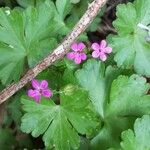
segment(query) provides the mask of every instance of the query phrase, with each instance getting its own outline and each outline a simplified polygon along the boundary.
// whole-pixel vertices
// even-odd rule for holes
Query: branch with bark
[[[20,80],[19,82],[15,83],[13,83],[4,89],[0,94],[0,104],[4,102],[17,92],[19,90],[23,87],[40,73],[55,62],[55,61],[61,59],[59,58],[63,58],[70,49],[71,44],[75,41],[80,34],[86,30],[86,29],[96,16],[101,8],[104,6],[107,0],[94,0],[89,6],[86,12],[75,26],[70,34],[68,34],[61,44],[55,49],[54,49],[52,53],[51,53],[37,64],[35,67],[29,70],[28,71]]]

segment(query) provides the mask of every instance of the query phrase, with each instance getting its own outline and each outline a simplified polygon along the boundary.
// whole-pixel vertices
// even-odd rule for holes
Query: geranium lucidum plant
[[[98,9],[100,4],[104,4],[105,0],[95,0],[90,4],[91,0],[16,0],[17,6],[15,9],[5,8],[0,8],[0,80],[1,82],[0,89],[2,89],[13,81],[18,81],[12,84],[2,92],[2,98],[0,102],[8,95],[13,93],[12,89],[20,89],[26,83],[31,80],[23,89],[16,93],[6,105],[5,118],[0,117],[0,123],[2,122],[2,126],[0,125],[0,150],[23,149],[73,150],[150,150],[150,85],[149,81],[150,73],[150,44],[149,40],[150,32],[150,0],[128,0],[131,2],[117,5],[116,12],[116,17],[110,16],[114,9],[109,2],[104,6],[102,10],[97,16],[90,27],[75,40],[74,36],[76,36],[85,29],[86,25],[90,22]],[[73,27],[85,12],[88,7],[88,13],[84,15],[83,19],[73,29]],[[59,44],[68,32],[72,32],[65,39],[65,44]],[[110,30],[101,32],[100,28]],[[61,58],[59,61],[56,57]],[[29,72],[25,73],[29,68]],[[100,23],[101,19],[104,22]],[[109,20],[108,25],[106,20]],[[58,61],[52,64],[56,60]],[[43,72],[43,68],[46,68]],[[57,48],[53,51],[56,46]]]

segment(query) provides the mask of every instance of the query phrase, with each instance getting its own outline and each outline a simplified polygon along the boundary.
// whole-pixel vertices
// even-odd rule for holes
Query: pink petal
[[[42,94],[44,97],[48,97],[48,98],[52,96],[52,91],[48,89],[44,90],[42,90]]]
[[[46,80],[42,80],[40,84],[40,88],[43,89],[47,89],[48,87],[48,82]]]
[[[96,50],[92,52],[92,57],[94,58],[98,58],[100,56],[100,52]]]
[[[35,101],[39,103],[41,98],[41,95],[39,91],[38,90],[34,90],[30,89],[29,91],[28,89],[28,96],[33,98]]]
[[[86,54],[85,53],[81,53],[80,56],[82,60],[86,60],[87,58]]]
[[[36,102],[39,103],[41,99],[41,95],[36,95],[38,96],[33,97]]]
[[[97,43],[93,43],[91,47],[92,49],[98,51],[100,48],[99,44]]]
[[[102,40],[100,44],[100,48],[102,49],[106,47],[107,45],[107,44],[106,40]]]
[[[30,97],[34,97],[41,94],[39,92],[38,90],[34,90],[30,89],[29,91],[28,89],[28,96]]]
[[[110,54],[112,52],[112,48],[110,47],[106,47],[104,50],[105,53]]]
[[[67,58],[71,60],[73,60],[74,59],[76,54],[74,53],[76,52],[71,52],[67,54]]]
[[[80,64],[81,62],[81,58],[80,54],[77,54],[75,58],[76,59],[74,59],[76,64]]]
[[[39,89],[40,87],[40,85],[38,81],[34,79],[30,82],[32,83],[32,87],[36,89]]]
[[[79,44],[75,43],[71,45],[71,49],[75,51],[78,51],[78,45]]]
[[[85,50],[85,46],[86,47],[84,43],[83,44],[82,42],[78,44],[78,51],[82,51],[84,48]]]
[[[103,61],[105,61],[107,58],[106,54],[102,52],[100,54],[100,59]]]

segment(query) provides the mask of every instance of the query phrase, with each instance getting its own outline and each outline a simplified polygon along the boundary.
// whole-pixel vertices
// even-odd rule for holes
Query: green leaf
[[[73,5],[73,7],[70,14],[71,14],[70,17],[67,18],[66,25],[71,28],[73,28],[74,24],[78,23],[77,22],[82,16],[85,12],[88,7],[88,4],[91,3],[91,0],[82,0],[81,2],[77,1],[78,3],[75,4],[77,5]],[[101,21],[101,17],[104,13],[105,8],[104,6],[100,12],[99,12],[97,16],[90,25],[86,31],[95,32],[97,30],[98,26],[99,25]]]
[[[138,26],[139,22],[146,26],[150,23],[150,16],[149,18],[150,10],[150,1],[148,0],[135,0],[135,2],[134,3],[122,4],[117,7],[117,13],[116,11],[117,18],[113,23],[113,24],[116,29],[118,33],[118,35],[112,35],[111,38],[112,42],[111,42],[113,49],[114,54],[115,52],[115,56],[114,58],[117,63],[118,66],[124,68],[130,68],[134,67],[135,70],[138,74],[143,75],[150,77],[150,44],[146,40],[147,35],[148,37],[148,33],[146,30],[142,29]]]
[[[76,149],[80,146],[80,139],[78,135],[78,133],[82,134],[82,135],[86,134],[88,137],[93,132],[98,125],[99,124],[97,119],[95,115],[89,106],[88,93],[82,90],[75,90],[74,92],[70,93],[62,93],[60,99],[60,105],[55,105],[52,101],[42,100],[42,103],[38,104],[32,100],[28,98],[22,98],[23,108],[26,113],[22,119],[22,123],[21,128],[23,132],[29,133],[31,132],[34,137],[38,137],[39,135],[44,134],[43,139],[45,143],[46,146],[50,148],[54,147],[59,150],[66,150],[71,148]]]
[[[52,66],[51,67],[40,73],[37,77],[38,80],[42,80],[44,79],[48,81],[49,82],[49,86],[50,88],[55,90],[59,89],[62,85],[63,81],[62,82],[63,77],[61,76],[63,76],[62,69],[61,71],[58,67]]]
[[[50,6],[50,5],[50,3],[46,3],[46,2],[36,8],[32,7],[30,7],[26,10],[22,12],[19,10],[9,10],[6,8],[1,8],[0,11],[0,54],[1,52],[0,59],[0,78],[3,84],[7,84],[11,82],[13,80],[15,81],[19,79],[24,70],[24,67],[26,63],[28,64],[29,67],[33,67],[40,59],[49,53],[52,48],[56,45],[56,40],[50,36],[54,35],[53,34],[54,28],[57,28],[52,18],[53,16],[53,11]]]
[[[80,2],[80,0],[69,0],[72,2],[70,3],[76,4]]]
[[[74,75],[74,71],[69,69],[65,69],[63,76],[63,79],[64,85],[69,84],[71,84],[76,85],[77,83],[77,81]]]
[[[134,126],[134,131],[133,131],[130,129],[126,131],[125,130],[122,134],[122,139],[123,141],[121,143],[122,150],[148,150],[150,149],[150,145],[149,141],[150,137],[150,117],[149,115],[145,115],[141,118],[136,119]]]
[[[119,146],[119,135],[122,131],[131,127],[135,119],[139,116],[139,117],[145,114],[149,114],[150,112],[150,96],[146,95],[149,89],[150,89],[150,85],[146,83],[145,79],[136,75],[132,75],[130,78],[125,76],[119,76],[116,81],[115,79],[111,87],[110,96],[110,101],[107,106],[106,108],[105,115],[105,122],[106,122],[104,127],[100,132],[98,136],[92,141],[92,145],[95,149],[100,146],[104,148],[102,149],[109,148],[108,146],[112,147],[112,145],[114,145],[113,147],[118,148]],[[115,124],[113,123],[116,122]]]
[[[80,2],[75,5],[72,6],[74,6],[71,11],[72,16],[71,14],[72,18],[75,18],[73,19],[77,21],[79,18],[80,20],[80,18],[84,13],[86,10],[88,6],[88,3],[90,3],[89,0],[80,0]]]
[[[19,127],[21,123],[21,118],[23,114],[21,108],[21,104],[20,100],[21,96],[26,92],[23,91],[19,91],[17,94],[10,99],[11,100],[9,104],[8,102],[7,109],[8,113],[9,111],[8,118],[11,118],[14,122],[17,128],[18,127]]]
[[[104,65],[100,61],[92,60],[88,60],[81,70],[77,71],[76,75],[79,83],[83,88],[89,92],[89,97],[96,109],[99,113],[104,124],[102,129],[100,130],[98,135],[92,139],[91,144],[91,149],[96,150],[98,149],[105,150],[111,147],[119,148],[120,139],[119,139],[121,132],[127,129],[133,125],[135,119],[139,116],[150,113],[150,97],[147,93],[150,88],[150,84],[146,83],[146,79],[137,75],[133,75],[130,77],[126,76],[122,76],[116,77],[122,72],[110,66],[105,69]]]
[[[62,20],[65,19],[66,15],[68,15],[70,12],[72,7],[72,3],[71,5],[70,0],[56,0],[56,8],[59,15],[59,16]]]
[[[13,145],[14,147],[15,142],[14,138],[12,134],[12,131],[8,129],[4,129],[0,128],[0,149],[4,150],[8,150],[12,149]]]
[[[107,150],[120,150],[122,149],[110,148]]]
[[[77,71],[76,74],[76,76],[80,85],[86,89],[89,92],[90,98],[92,102],[95,107],[96,111],[99,112],[100,115],[103,119],[104,115],[104,109],[106,104],[106,100],[107,96],[108,96],[106,92],[109,92],[109,87],[114,78],[116,78],[119,74],[120,71],[112,67],[108,67],[106,70],[106,74],[105,72],[105,68],[104,64],[99,61],[97,61],[93,59],[90,60],[89,59],[85,65],[84,65],[82,69]],[[90,76],[90,80],[89,78]]]
[[[35,4],[35,0],[17,0],[18,4],[23,7],[25,8],[29,6],[34,6]]]
[[[40,5],[45,1],[52,1],[50,0],[17,0],[17,3],[24,8],[26,8],[32,6],[36,6]]]
[[[66,16],[69,14],[72,8],[72,3],[71,5],[70,0],[56,0],[55,6],[56,5],[55,7],[54,5],[55,10],[55,14],[54,19],[57,23],[58,26],[60,26],[59,33],[61,36],[67,35],[71,30],[66,24],[65,21]]]
[[[147,114],[150,110],[149,111],[150,103],[149,105],[150,96],[148,95],[146,95],[148,91],[150,88],[150,84],[146,83],[146,79],[138,76],[139,75],[132,75],[130,78],[126,76],[119,76],[113,83],[111,88],[110,101],[110,102],[107,108],[107,115],[117,114],[121,116],[126,116],[128,115],[133,116],[137,116]],[[119,106],[119,110],[118,108]]]

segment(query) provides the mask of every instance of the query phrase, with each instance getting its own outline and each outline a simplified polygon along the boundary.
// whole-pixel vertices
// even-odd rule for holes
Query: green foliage
[[[4,129],[0,128],[0,149],[5,150],[9,150],[14,148],[12,147],[15,143],[15,141],[12,133],[11,130],[7,129]]]
[[[80,2],[80,0],[71,0],[71,3],[76,4]]]
[[[78,12],[78,7],[69,0],[58,0],[54,3],[53,1],[49,0],[44,1],[38,0],[39,1],[18,0],[18,2],[21,6],[26,8],[25,10],[21,9],[17,9],[11,10],[7,8],[1,8],[0,11],[0,54],[1,52],[0,61],[0,79],[5,86],[13,81],[17,81],[23,73],[27,67],[32,67],[40,60],[45,56],[56,46],[58,41],[72,30],[73,27],[80,18],[86,9],[88,5],[88,1],[86,0],[77,4],[80,6],[85,8],[80,12]],[[99,15],[91,26],[89,30],[91,31],[95,31],[98,24],[99,24],[100,20]],[[79,39],[87,40],[86,34],[82,34]]]
[[[149,80],[150,74],[150,44],[148,41],[150,30],[150,0],[128,0],[134,3],[120,4],[117,6],[116,19],[113,23],[117,34],[113,35],[111,34],[108,38],[113,48],[114,55],[110,54],[106,62],[103,62],[98,59],[91,59],[91,44],[86,33],[93,42],[98,34],[100,41],[104,36],[98,32],[97,28],[101,20],[101,17],[104,13],[103,22],[111,30],[108,22],[114,17],[110,13],[114,6],[112,6],[108,3],[97,16],[91,25],[77,40],[81,42],[84,41],[86,46],[85,51],[87,55],[87,60],[83,61],[80,65],[75,64],[74,61],[65,58],[58,61],[37,76],[36,79],[40,81],[45,79],[49,84],[49,89],[54,93],[51,99],[42,98],[40,103],[36,103],[33,99],[27,97],[27,90],[31,88],[29,83],[20,91],[13,96],[4,106],[7,109],[2,108],[0,112],[0,122],[2,122],[0,130],[0,150],[21,149],[28,148],[26,149],[68,150],[72,149],[85,150],[89,149],[94,150],[149,150],[150,146],[149,142],[150,136],[150,94],[149,96],[150,86]],[[54,49],[59,42],[72,30],[74,26],[86,11],[91,0],[9,0],[4,2],[8,7],[0,8],[0,90],[4,89],[5,86],[13,81],[18,81],[23,74]],[[9,7],[14,8],[12,11]],[[30,133],[34,138],[31,138]]]
[[[114,78],[116,78],[119,74],[120,71],[118,69],[111,67],[111,66],[106,69],[106,73],[105,70],[105,65],[99,61],[94,60],[90,59],[92,60],[88,60],[88,62],[84,65],[82,69],[77,71],[76,74],[78,80],[80,84],[83,87],[89,92],[90,98],[92,102],[95,107],[95,108],[102,118],[104,117],[104,110],[106,103],[105,99],[106,99],[108,95],[109,94],[105,92],[109,92],[110,86]],[[89,79],[90,76],[90,81]]]
[[[55,24],[53,20],[52,21],[53,14],[54,16],[53,11],[50,6],[46,3],[43,3],[43,4],[36,8],[30,7],[26,10],[22,12],[18,10],[8,10],[4,8],[0,8],[0,54],[1,52],[0,59],[0,78],[3,84],[7,84],[11,82],[13,80],[18,80],[23,72],[26,61],[26,57],[27,58],[28,66],[31,67],[36,63],[50,51],[54,46],[56,42],[56,41],[52,35],[52,30],[54,30]]]
[[[59,15],[59,18],[62,20],[64,20],[65,16],[69,14],[70,11],[72,6],[70,2],[70,0],[65,0],[59,1],[61,0],[56,0],[56,8]]]
[[[42,80],[44,79],[48,81],[49,82],[49,86],[53,89],[59,89],[63,84],[62,78],[63,72],[59,67],[57,67],[53,66],[49,68],[38,75],[37,78],[38,80]]]
[[[136,1],[132,4],[133,3],[128,3],[127,5],[123,4],[118,6],[117,9],[117,13],[116,11],[117,18],[114,22],[113,24],[117,31],[117,35],[112,35],[111,37],[111,41],[115,55],[115,58],[114,58],[117,63],[118,67],[126,68],[130,68],[134,67],[135,70],[138,74],[143,75],[150,77],[150,43],[146,41],[146,37],[148,36],[148,32],[146,30],[142,29],[138,26],[139,22],[146,26],[150,23],[150,16],[149,18],[150,10],[150,1],[148,0],[134,0]]]
[[[145,114],[150,114],[150,96],[146,95],[150,88],[150,84],[147,84],[144,78],[137,75],[132,75],[131,77],[123,76],[122,75],[115,79],[119,74],[118,70],[113,68],[110,66],[105,69],[102,63],[95,60],[89,60],[83,67],[81,70],[77,71],[76,75],[80,85],[88,91],[90,96],[90,100],[92,101],[95,108],[99,113],[101,117],[104,121],[104,125],[97,136],[91,141],[91,147],[96,150],[100,147],[105,150],[110,147],[119,147],[119,136],[121,132],[131,126],[137,116],[141,116]],[[90,75],[90,80],[88,79]]]
[[[9,114],[10,114],[9,119],[11,118],[12,122],[13,120],[14,122],[16,126],[16,127],[20,127],[21,122],[21,118],[23,114],[22,115],[21,102],[20,103],[21,96],[25,93],[21,91],[17,94],[17,95],[12,98],[11,97],[11,101],[7,106],[7,110]]]
[[[133,131],[130,129],[127,130],[122,133],[122,139],[123,141],[121,143],[122,150],[149,150],[150,148],[149,140],[150,138],[150,116],[148,115],[146,115],[141,118],[136,119],[134,126],[134,131]]]
[[[22,99],[23,107],[23,108],[26,113],[23,117],[22,119],[22,123],[21,127],[22,131],[28,133],[32,132],[32,136],[37,137],[42,134],[44,134],[43,139],[45,143],[46,146],[50,148],[54,147],[57,149],[62,150],[66,150],[71,148],[76,149],[80,146],[80,139],[78,135],[78,133],[82,134],[83,135],[90,136],[99,124],[97,119],[95,115],[91,109],[91,104],[89,103],[88,96],[87,92],[86,92],[82,90],[75,90],[71,92],[73,93],[62,93],[60,96],[60,105],[56,105],[50,100],[42,100],[42,103],[38,104],[32,100],[28,98],[27,97]]]
[[[43,0],[17,0],[18,4],[23,7],[25,8],[31,6],[35,6],[39,5],[43,3]],[[52,0],[48,0],[50,1]]]
[[[73,26],[82,16],[85,12],[88,6],[88,4],[92,1],[90,0],[80,0],[80,2],[73,6],[75,7],[72,8],[71,15],[66,21],[69,27],[73,27]],[[97,30],[97,28],[101,21],[101,17],[104,13],[105,8],[104,6],[97,16],[93,21],[89,27],[86,31],[90,31],[93,32]]]

